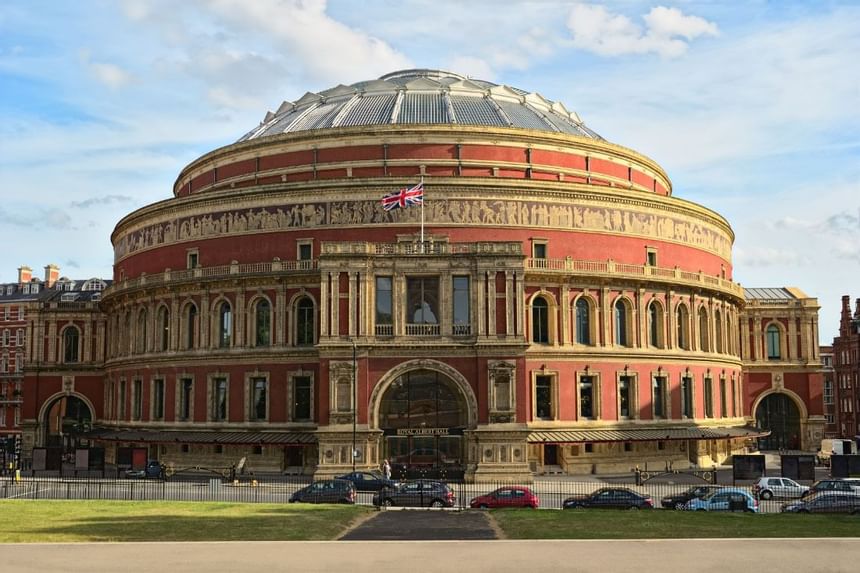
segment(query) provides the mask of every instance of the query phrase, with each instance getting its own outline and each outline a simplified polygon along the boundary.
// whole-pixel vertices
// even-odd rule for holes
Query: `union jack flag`
[[[423,193],[424,195],[423,181],[411,187],[403,188],[394,192],[384,195],[381,201],[383,207],[386,212],[394,209],[423,204]]]

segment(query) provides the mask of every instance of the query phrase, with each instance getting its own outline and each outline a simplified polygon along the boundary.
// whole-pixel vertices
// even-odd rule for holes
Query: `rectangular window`
[[[406,334],[417,336],[439,336],[439,277],[411,277],[407,279]]]
[[[179,406],[179,419],[183,421],[188,421],[192,418],[193,395],[193,379],[187,378],[182,378],[179,382],[180,401]]]
[[[667,416],[666,399],[667,395],[666,391],[667,383],[666,377],[662,376],[654,376],[652,383],[652,394],[653,414],[654,418],[666,418]]]
[[[823,401],[825,405],[833,405],[833,385],[832,380],[825,380],[823,390]]]
[[[553,419],[552,376],[537,376],[535,380],[535,404],[536,408],[535,413],[536,418],[545,420],[549,420]]]
[[[592,376],[585,375],[580,377],[579,382],[579,397],[580,417],[584,419],[594,419],[594,381]]]
[[[132,418],[135,420],[140,420],[142,416],[142,380],[137,379],[133,381],[133,385],[132,392],[133,390],[132,403]]]
[[[217,421],[226,421],[228,410],[228,382],[226,378],[219,377],[212,379],[212,420]]]
[[[254,377],[250,379],[250,419],[253,421],[262,421],[267,419],[267,379],[264,377]]]
[[[714,417],[713,390],[713,382],[711,378],[704,378],[703,382],[704,388],[705,412],[705,416],[710,418]]]
[[[199,265],[199,254],[196,248],[187,252],[187,269],[196,269]]]
[[[532,245],[532,254],[534,259],[547,259],[547,243],[534,241]]]
[[[392,284],[392,277],[376,277],[376,334],[379,336],[393,336],[393,329]]]
[[[627,418],[631,417],[632,403],[632,377],[626,376],[620,376],[618,384],[619,416],[623,418]]]
[[[306,421],[311,419],[311,405],[312,397],[311,393],[312,389],[311,380],[310,376],[298,376],[293,379],[294,389],[293,421]]]
[[[656,249],[648,247],[650,248],[646,248],[646,266],[657,266],[657,253]]]
[[[164,417],[164,396],[165,398],[164,389],[165,383],[163,379],[157,379],[153,381],[153,411],[152,416],[154,420],[162,420]]]
[[[119,388],[119,419],[124,420],[126,416],[126,412],[127,389],[127,385],[126,380],[121,380]]]
[[[297,257],[299,261],[308,261],[312,260],[312,243],[308,241],[309,242],[298,242]]]
[[[831,425],[835,423],[835,416],[832,414],[825,414],[825,418],[826,424]]]
[[[453,279],[453,331],[454,336],[461,335],[469,335],[471,332],[470,326],[471,322],[470,317],[470,288],[468,276],[455,276]]]
[[[683,376],[681,382],[682,416],[686,418],[694,418],[693,397],[693,379],[688,376]]]
[[[727,409],[727,393],[726,382],[725,378],[720,378],[720,411],[721,417],[726,417],[728,412]]]

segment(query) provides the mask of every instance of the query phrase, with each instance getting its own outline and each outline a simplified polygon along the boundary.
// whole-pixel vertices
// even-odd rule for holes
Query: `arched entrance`
[[[440,371],[420,368],[400,373],[384,391],[379,401],[378,424],[383,433],[383,456],[390,460],[394,477],[462,477],[464,469],[465,446],[463,442],[463,434],[469,423],[469,406],[463,393],[454,381]]]
[[[61,397],[55,401],[45,410],[43,422],[45,446],[51,448],[62,448],[62,454],[73,454],[76,449],[84,445],[82,435],[92,428],[92,412],[84,400],[72,395]]]
[[[797,406],[787,394],[781,393],[774,393],[763,398],[756,409],[756,423],[759,428],[770,430],[771,434],[765,437],[759,438],[759,449],[764,450],[789,449],[793,450],[801,448],[801,427],[800,423],[801,417]]]

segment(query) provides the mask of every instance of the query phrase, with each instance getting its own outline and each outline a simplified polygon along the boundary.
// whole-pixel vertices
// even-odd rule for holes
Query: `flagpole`
[[[420,252],[424,255],[424,197],[423,174],[421,177],[422,198],[421,203],[421,217],[420,240],[421,245]]]

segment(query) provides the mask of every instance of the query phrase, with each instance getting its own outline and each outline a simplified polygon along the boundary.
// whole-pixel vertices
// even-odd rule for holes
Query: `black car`
[[[355,486],[357,491],[362,492],[377,492],[385,488],[398,488],[399,482],[385,477],[380,472],[357,471],[342,476],[338,476],[337,479],[351,481]]]
[[[582,509],[586,508],[601,509],[629,509],[633,510],[654,508],[651,496],[637,493],[627,488],[607,487],[597,490],[587,495],[575,496],[564,500],[562,509]]]
[[[455,495],[449,486],[442,482],[426,480],[416,480],[401,484],[398,488],[385,488],[373,496],[373,505],[378,506],[434,507],[453,507],[455,503]]]
[[[853,515],[860,514],[860,496],[844,492],[836,491],[834,492],[822,493],[800,500],[781,505],[780,511],[786,513],[845,513]]]
[[[664,497],[661,500],[661,507],[669,509],[676,509],[681,510],[688,501],[698,498],[702,498],[718,489],[722,486],[710,485],[699,485],[691,487],[684,492]]]
[[[307,503],[334,503],[351,504],[355,503],[356,495],[356,489],[352,482],[344,480],[335,479],[333,480],[323,480],[317,481],[297,491],[290,497],[289,502],[292,503],[300,502]]]

